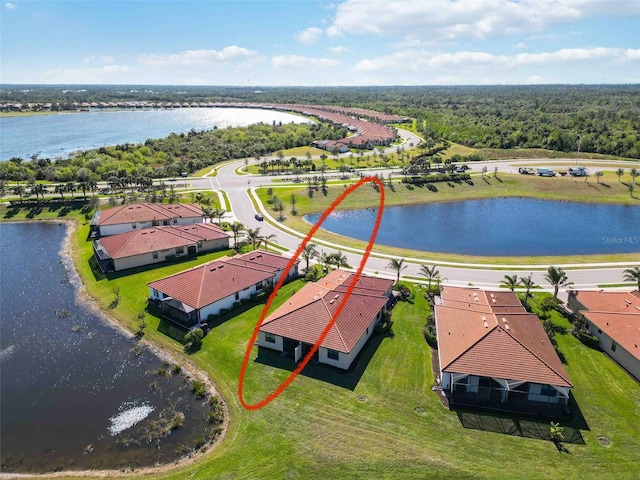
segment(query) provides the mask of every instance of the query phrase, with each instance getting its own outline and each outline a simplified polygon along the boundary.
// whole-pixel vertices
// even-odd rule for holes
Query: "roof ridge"
[[[453,363],[459,359],[466,353],[475,346],[482,340],[487,337],[487,335],[499,326],[497,323],[494,325],[490,327],[492,328],[487,328],[487,330],[484,334],[479,337],[474,341],[458,355],[449,362],[448,362],[446,366],[442,366],[441,369],[443,370]]]
[[[134,230],[136,231],[132,231],[127,240],[124,244],[122,244],[120,248],[115,252],[115,255],[119,254],[132,240],[140,234],[142,230]]]
[[[524,348],[531,354],[559,377],[561,378],[570,385],[573,385],[570,380],[562,375],[558,372],[550,365],[533,351],[524,344],[507,330],[498,324],[498,328],[499,328],[505,332],[513,339]],[[550,340],[545,332],[550,345],[552,345]]]
[[[283,314],[268,320],[268,316],[261,325],[266,325],[273,322],[281,319],[292,314],[310,306],[317,302],[321,301],[323,298],[312,300],[312,301],[299,306]],[[277,310],[286,304],[286,303],[278,307],[273,313],[277,312]]]
[[[338,327],[337,322],[338,317],[336,316],[331,329],[335,330],[344,348],[344,352],[348,350],[346,343],[340,330]],[[325,300],[326,295],[320,299],[327,311],[332,322],[334,318],[329,309]],[[350,296],[348,296],[342,300],[346,304]],[[332,292],[335,290],[330,290],[328,291]]]
[[[180,230],[173,226],[165,226],[168,227],[160,230],[165,231],[170,234],[181,238],[187,240],[192,241],[197,240],[195,241],[203,240],[203,237],[193,234],[189,232]]]

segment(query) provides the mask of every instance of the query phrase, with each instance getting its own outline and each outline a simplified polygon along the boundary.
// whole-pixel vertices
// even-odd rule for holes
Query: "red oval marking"
[[[244,379],[252,348],[256,340],[261,326],[277,293],[284,283],[285,275],[280,278],[269,298],[254,329],[246,349],[239,376],[238,393],[241,405],[248,410],[256,410],[265,406],[275,399],[285,390],[308,363],[319,348],[342,311],[356,284],[361,275],[377,236],[382,217],[384,206],[384,184],[376,177],[370,176],[363,178],[353,185],[349,187],[336,199],[332,203],[309,232],[297,249],[294,255],[287,264],[286,272],[292,267],[310,240],[325,220],[342,201],[354,191],[366,183],[372,182],[378,185],[380,193],[380,200],[375,224],[364,254],[355,275],[355,280],[351,284],[331,319],[312,348],[291,374],[270,394],[260,401],[249,405],[243,398],[243,391]]]

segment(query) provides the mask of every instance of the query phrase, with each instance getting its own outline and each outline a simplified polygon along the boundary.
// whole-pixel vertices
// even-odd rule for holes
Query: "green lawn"
[[[465,428],[457,414],[444,408],[431,388],[434,382],[429,349],[420,332],[429,311],[420,289],[413,300],[399,303],[393,311],[393,336],[374,336],[351,373],[341,373],[324,366],[308,367],[278,399],[259,411],[244,411],[237,400],[237,379],[246,344],[263,306],[257,305],[213,328],[200,351],[187,357],[180,343],[157,330],[160,322],[149,314],[145,338],[178,356],[178,363],[193,362],[211,376],[228,405],[231,417],[230,427],[222,443],[191,464],[166,473],[150,474],[148,478],[184,479],[275,478],[325,479],[330,478],[366,479],[373,478],[473,478],[478,479],[521,478],[524,471],[530,478],[637,478],[637,466],[640,462],[640,385],[602,353],[585,347],[569,334],[557,335],[558,345],[567,362],[566,367],[575,386],[573,393],[584,422],[577,435],[585,443],[565,443],[568,453],[560,453],[550,441],[491,432],[498,420],[494,417],[474,417],[477,425],[484,424],[486,429]],[[200,263],[214,255],[183,263],[135,272],[109,279],[94,275],[88,263],[91,251],[86,223],[78,228],[75,238],[75,260],[87,290],[105,307],[112,299],[118,286],[122,301],[109,314],[132,331],[136,328],[135,315],[145,307],[146,282]],[[245,381],[245,396],[249,402],[261,399],[289,374],[292,364],[275,353],[259,354],[254,348]],[[273,308],[285,301],[303,282],[295,280],[280,291]],[[546,432],[549,423],[526,423],[530,429]],[[553,322],[568,329],[568,321],[554,313]],[[600,434],[610,438],[611,446],[602,446],[595,438]],[[536,293],[535,304],[545,295]]]

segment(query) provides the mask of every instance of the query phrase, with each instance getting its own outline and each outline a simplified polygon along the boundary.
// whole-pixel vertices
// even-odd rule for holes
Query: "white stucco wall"
[[[266,340],[266,336],[265,332],[260,331],[258,335],[258,345],[262,347],[282,352],[284,348],[283,345],[283,337],[275,335],[275,343],[267,342]]]
[[[616,342],[616,350],[612,351],[613,339],[601,330],[600,333],[598,327],[587,321],[588,329],[590,333],[599,338],[599,347],[618,363],[633,376],[636,380],[640,381],[640,361]]]
[[[200,252],[204,252],[220,250],[224,249],[229,248],[229,238],[223,238],[219,239],[205,241],[202,242],[202,246],[197,250]]]
[[[158,251],[158,259],[153,259],[153,252],[150,252],[138,255],[116,259],[114,259],[114,269],[118,271],[131,268],[159,263],[166,261],[167,257],[171,256],[176,257],[181,257],[187,255],[188,247],[184,247],[184,253],[178,255],[175,248]]]
[[[256,284],[246,289],[239,292],[239,297],[236,301],[235,293],[218,301],[203,307],[200,310],[200,322],[206,322],[209,315],[217,315],[223,309],[229,309],[233,308],[234,303],[244,299],[249,299],[252,294],[256,293]]]
[[[100,225],[99,230],[100,236],[105,236],[128,232],[134,230],[145,228],[152,227],[152,220],[132,223],[127,223],[108,225]],[[189,225],[202,222],[202,217],[186,217],[184,218],[180,218],[169,220],[166,224],[167,226],[182,225]],[[165,225],[161,220],[159,226]],[[136,229],[132,228],[135,223]]]
[[[353,361],[356,357],[367,341],[372,335],[378,322],[378,315],[371,323],[368,328],[368,333],[365,331],[352,350],[348,353],[339,352],[339,359],[335,360],[328,358],[328,348],[320,347],[318,351],[319,355],[318,359],[320,363],[322,363],[344,369],[348,369]]]

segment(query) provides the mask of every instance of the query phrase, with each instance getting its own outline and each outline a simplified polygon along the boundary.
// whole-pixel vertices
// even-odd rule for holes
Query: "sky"
[[[324,1],[299,0],[125,1],[2,1],[0,5],[0,84],[49,84],[225,85],[240,86],[320,86],[539,84],[606,84],[640,83],[640,0],[364,0]]]

